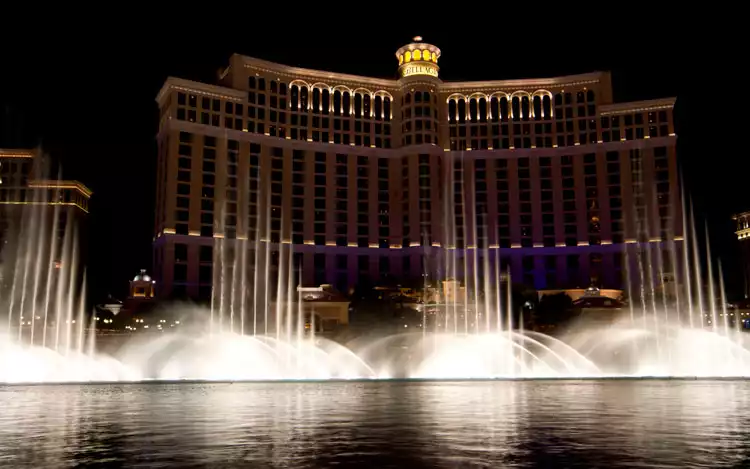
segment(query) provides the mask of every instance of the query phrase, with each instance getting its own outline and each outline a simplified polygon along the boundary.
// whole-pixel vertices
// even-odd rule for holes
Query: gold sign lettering
[[[406,77],[416,75],[427,75],[435,77],[439,76],[438,75],[438,71],[436,67],[432,65],[428,64],[412,64],[405,66],[402,70],[402,77]]]

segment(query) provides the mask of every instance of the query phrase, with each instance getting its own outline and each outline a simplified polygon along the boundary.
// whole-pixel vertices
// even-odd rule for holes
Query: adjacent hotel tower
[[[510,271],[513,280],[540,289],[596,285],[619,288],[626,270],[624,262],[636,262],[622,253],[646,246],[664,251],[682,238],[672,98],[613,104],[610,74],[603,72],[552,78],[470,82],[443,82],[439,77],[441,50],[418,37],[397,51],[398,79],[390,80],[291,67],[235,54],[215,85],[169,77],[159,93],[158,174],[154,246],[155,273],[159,297],[211,298],[211,284],[234,282],[273,291],[278,271],[306,286],[329,283],[344,291],[357,285],[418,282],[449,277],[461,279],[478,263],[493,266],[488,271]],[[663,273],[672,271],[669,255],[659,260]]]

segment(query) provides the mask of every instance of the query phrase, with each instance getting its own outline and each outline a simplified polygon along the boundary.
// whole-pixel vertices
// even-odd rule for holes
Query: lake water
[[[0,387],[0,467],[312,467],[495,467],[750,467],[750,381],[615,380],[593,381],[376,382],[58,385]]]

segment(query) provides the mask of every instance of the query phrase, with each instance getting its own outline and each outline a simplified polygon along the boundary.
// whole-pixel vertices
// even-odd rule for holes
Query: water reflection
[[[750,464],[750,443],[744,437],[750,429],[747,414],[750,384],[743,381],[522,381],[514,382],[373,382],[111,385],[0,387],[0,465],[7,467],[155,467],[331,467],[442,467],[473,466],[496,467],[653,467],[735,467]]]

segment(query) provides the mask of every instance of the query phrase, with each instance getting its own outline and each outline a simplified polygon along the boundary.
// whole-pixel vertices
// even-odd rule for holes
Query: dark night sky
[[[679,154],[691,182],[692,191],[702,213],[707,213],[717,249],[731,267],[736,267],[730,212],[750,209],[750,191],[740,186],[749,166],[746,160],[725,150],[730,140],[711,128],[730,129],[717,115],[705,114],[705,93],[711,86],[701,82],[702,61],[716,60],[718,52],[699,52],[681,57],[684,38],[667,26],[667,18],[610,21],[594,29],[591,22],[542,24],[530,17],[473,25],[424,21],[435,27],[376,25],[377,14],[361,25],[331,18],[303,17],[303,25],[291,21],[275,24],[264,15],[223,11],[168,19],[175,26],[155,32],[157,23],[163,28],[166,21],[119,18],[120,26],[101,22],[94,24],[59,22],[65,26],[19,27],[37,39],[0,48],[0,147],[38,143],[63,165],[64,178],[79,179],[93,189],[90,241],[89,285],[96,301],[110,294],[124,296],[128,280],[142,267],[150,268],[156,152],[157,108],[154,98],[167,75],[211,82],[233,52],[291,65],[371,76],[394,77],[397,66],[394,51],[417,33],[442,49],[441,76],[444,80],[478,80],[546,77],[602,70],[611,70],[616,101],[678,96]],[[269,32],[258,26],[267,23],[279,28]],[[324,29],[323,22],[337,25]],[[12,24],[6,38],[15,32]],[[714,164],[699,164],[709,158]]]

